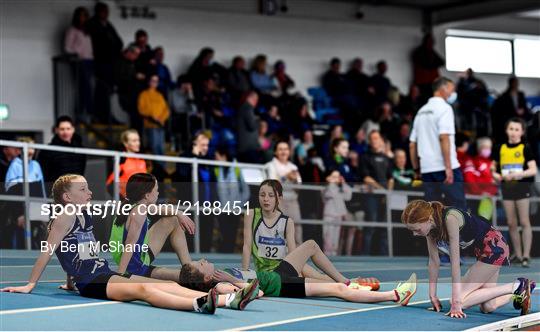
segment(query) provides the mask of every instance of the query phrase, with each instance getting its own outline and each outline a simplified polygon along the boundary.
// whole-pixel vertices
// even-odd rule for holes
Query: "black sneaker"
[[[529,263],[529,259],[527,258],[523,258],[521,262],[522,267],[524,268],[528,268],[530,267]]]
[[[522,259],[517,257],[516,255],[512,255],[509,259],[510,259],[511,264],[520,264],[522,263]]]

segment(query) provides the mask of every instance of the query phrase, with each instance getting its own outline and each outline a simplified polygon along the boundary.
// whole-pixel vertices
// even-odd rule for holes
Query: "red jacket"
[[[463,174],[465,183],[465,190],[467,194],[480,195],[486,194],[491,195],[497,195],[497,187],[493,179],[491,171],[492,161],[491,159],[482,157],[481,156],[471,157],[465,153],[458,151],[457,153]]]

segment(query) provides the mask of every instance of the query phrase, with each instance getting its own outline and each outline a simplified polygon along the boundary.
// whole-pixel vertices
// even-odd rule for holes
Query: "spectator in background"
[[[236,167],[220,166],[215,166],[214,172],[217,188],[217,197],[223,210],[228,206],[232,211],[235,206],[243,207],[245,203],[249,201],[250,191],[248,184],[244,180],[240,168]],[[234,252],[237,237],[238,225],[240,220],[240,216],[233,214],[224,213],[219,216],[219,229],[221,236],[219,248],[219,253],[230,253]],[[232,160],[227,148],[219,146],[216,151],[215,158],[218,161],[230,162]]]
[[[140,173],[147,173],[146,161],[144,159],[136,158],[126,158],[122,157],[120,161],[118,178],[119,192],[121,198],[125,198],[125,190],[128,180],[133,174]],[[129,129],[122,132],[120,136],[124,151],[130,153],[139,153],[141,144],[140,137],[137,131],[133,129]],[[108,186],[112,185],[114,181],[114,172],[109,175],[105,184]]]
[[[465,130],[475,130],[478,136],[488,135],[488,130],[487,125],[489,120],[488,111],[488,91],[484,82],[476,77],[470,67],[459,80],[457,85],[458,107],[459,113],[461,117],[460,121],[461,125],[460,127]]]
[[[138,107],[139,113],[144,120],[144,129],[147,146],[153,154],[164,155],[165,135],[165,124],[171,115],[166,101],[161,93],[157,89],[159,83],[159,79],[157,75],[152,75],[148,82],[148,87],[146,90],[142,91],[138,98]]]
[[[235,56],[232,61],[232,64],[228,71],[227,85],[227,89],[231,96],[231,101],[235,108],[239,107],[240,100],[244,93],[251,91],[252,87],[248,71],[245,68],[246,63],[244,58],[240,56]]]
[[[349,70],[346,74],[346,79],[349,86],[349,90],[356,96],[365,100],[363,101],[367,103],[367,99],[370,93],[370,79],[368,75],[363,72],[363,60],[360,58],[355,58],[352,62]]]
[[[180,75],[177,80],[176,87],[170,94],[169,103],[171,111],[171,140],[173,144],[173,150],[181,150],[185,149],[191,140],[190,138],[195,129],[198,130],[204,127],[204,123],[201,122],[203,117],[198,111],[195,101],[192,86],[185,75]]]
[[[322,183],[324,180],[325,167],[323,159],[319,156],[316,148],[312,147],[307,152],[307,157],[305,165],[300,165],[300,171],[302,179],[307,183],[311,183],[315,184]]]
[[[261,101],[262,107],[268,107],[272,104],[276,103],[275,97],[277,97],[278,89],[277,82],[271,75],[267,74],[267,59],[266,55],[259,54],[253,60],[250,72],[250,80],[253,87],[259,94]]]
[[[0,193],[3,194],[5,193],[5,188],[6,184],[5,181],[7,172],[12,160],[18,157],[20,153],[19,149],[15,147],[4,146],[0,148],[2,148],[2,152],[0,155],[0,181],[2,181],[0,184]]]
[[[439,68],[445,64],[445,60],[434,50],[434,46],[435,42],[432,33],[426,33],[423,38],[421,45],[414,49],[412,53],[412,58],[414,78],[414,84],[419,86],[422,102],[426,102],[432,95],[432,83],[440,76],[439,72]]]
[[[289,119],[288,123],[292,126],[292,133],[296,138],[300,138],[306,130],[312,130],[313,128],[314,121],[309,112],[307,103],[304,99],[299,107],[297,112],[295,116]]]
[[[349,144],[347,140],[343,138],[337,138],[332,141],[330,150],[331,154],[329,161],[326,166],[327,169],[337,169],[344,178],[347,183],[354,185],[358,181],[355,170],[351,168],[349,162],[348,158],[349,152]]]
[[[150,70],[151,73],[155,73],[159,78],[159,84],[157,88],[162,95],[167,101],[169,98],[169,91],[175,88],[175,84],[172,79],[168,66],[164,64],[164,47],[159,46],[154,49],[154,60]]]
[[[364,129],[363,128],[359,128],[356,133],[353,140],[350,141],[350,150],[354,151],[360,156],[367,152],[368,148],[368,146],[366,138],[366,133]]]
[[[523,141],[526,127],[525,122],[520,118],[515,117],[507,121],[505,130],[507,135],[507,141],[494,150],[493,159],[496,164],[496,171],[493,175],[496,180],[501,183],[501,190],[504,208],[509,229],[513,250],[512,261],[515,263],[521,263],[523,267],[528,268],[533,234],[530,222],[530,208],[531,185],[537,173],[537,166],[530,148],[528,144]],[[521,237],[518,228],[518,216],[522,231]]]
[[[399,125],[398,133],[396,138],[395,139],[392,143],[392,145],[395,150],[400,149],[405,151],[406,155],[407,168],[411,166],[410,160],[409,149],[409,145],[410,127],[410,123],[406,121],[402,121]]]
[[[368,136],[373,131],[379,131],[381,130],[377,115],[378,115],[380,107],[377,111],[369,115],[368,117],[360,127]]]
[[[226,81],[226,69],[214,60],[215,53],[213,49],[205,46],[205,48],[201,49],[198,55],[194,60],[188,69],[187,76],[192,84],[196,99],[201,95],[203,87],[203,81],[209,77],[213,77],[216,81],[217,86],[221,87]]]
[[[346,137],[344,136],[343,127],[340,125],[335,125],[331,127],[328,139],[322,146],[321,148],[322,152],[321,154],[325,160],[326,161],[327,161],[332,158],[331,157],[332,152],[331,148],[332,142],[336,139]]]
[[[457,133],[455,139],[457,158],[460,165],[461,170],[465,180],[467,176],[466,172],[467,173],[474,173],[474,166],[472,162],[472,158],[469,154],[470,140],[469,136],[463,133]],[[467,188],[467,186],[464,187]]]
[[[394,167],[392,171],[392,176],[394,180],[396,190],[410,190],[414,187],[416,187],[419,185],[419,181],[415,179],[415,171],[411,168],[407,168],[407,155],[405,150],[401,149],[395,149],[394,152]]]
[[[30,184],[30,195],[45,198],[47,195],[45,189],[42,169],[38,161],[34,160],[35,150],[34,148],[28,148],[28,181]],[[15,186],[18,184],[22,184],[24,180],[23,167],[23,158],[21,155],[23,149],[18,149],[17,155],[10,163],[5,178],[5,191],[8,192]],[[28,137],[24,137],[17,139],[18,142],[29,143],[35,143],[34,140]],[[22,193],[22,188],[19,188],[18,192]]]
[[[264,115],[263,113],[263,118],[268,124],[268,133],[272,135],[273,134],[281,134],[284,129],[286,129],[286,125],[283,122],[280,115],[278,107],[275,105],[271,105],[268,110]]]
[[[214,131],[218,131],[229,126],[228,120],[225,115],[223,107],[224,105],[224,94],[223,89],[219,87],[216,76],[210,75],[202,80],[202,88],[198,96],[196,94],[196,100],[198,109],[203,115],[205,119],[205,126]]]
[[[154,53],[151,47],[148,43],[148,35],[146,31],[142,29],[138,29],[135,34],[135,40],[128,46],[135,46],[140,50],[140,54],[135,63],[137,71],[143,73],[147,75],[151,74],[151,66],[155,65],[156,61],[154,58]]]
[[[12,237],[12,249],[25,249],[25,236],[26,222],[24,208],[24,204],[17,202],[10,202],[4,211],[7,215],[8,224],[12,227],[8,232]],[[5,190],[8,195],[23,195],[24,190],[23,187],[24,179],[22,149],[18,149],[18,156],[11,161],[5,179]],[[33,159],[35,151],[33,148],[28,148],[28,178],[30,193],[32,197],[47,198],[42,170],[38,162]],[[32,248],[36,249],[40,247],[40,241],[45,239],[47,235],[46,224],[40,221],[31,221],[31,244]],[[21,137],[16,141],[27,143],[36,143],[29,137]]]
[[[465,184],[465,190],[468,194],[484,196],[472,209],[477,211],[477,214],[488,220],[492,219],[493,212],[494,208],[491,197],[496,195],[498,190],[492,175],[493,162],[490,158],[492,150],[492,144],[491,139],[485,137],[477,139],[477,155],[473,157],[467,155],[459,157],[461,153],[466,154],[468,143],[464,143],[460,148],[460,139],[456,138],[456,142],[458,153],[458,159],[460,163],[464,178]],[[459,152],[463,150],[466,152]]]
[[[420,94],[420,90],[417,85],[412,84],[409,88],[409,92],[407,96],[401,96],[400,101],[396,108],[395,107],[395,112],[404,120],[411,122],[419,109],[422,105]]]
[[[86,155],[64,152],[41,150],[38,156],[38,163],[43,166],[44,177],[46,184],[46,192],[49,193],[55,180],[62,175],[67,174],[71,174],[84,175],[86,164]],[[81,136],[76,134],[73,120],[67,116],[62,116],[56,119],[54,130],[55,135],[49,145],[54,146],[58,146],[72,148],[83,148]]]
[[[337,169],[330,168],[326,175],[326,179],[327,185],[323,193],[324,206],[323,217],[324,221],[332,224],[324,224],[323,229],[324,251],[327,256],[337,256],[339,246],[341,231],[341,222],[345,220],[348,212],[345,203],[346,201],[350,201],[352,197],[352,190],[343,177]]]
[[[308,155],[308,150],[314,147],[313,134],[310,130],[307,130],[303,133],[301,142],[299,142],[295,148],[295,156],[297,163],[301,166],[305,165],[307,161]]]
[[[272,158],[272,141],[268,136],[268,123],[264,120],[260,120],[259,123],[258,135],[258,140],[261,151],[263,155],[263,158],[264,162],[269,162]]]
[[[388,69],[387,63],[383,60],[376,63],[376,72],[371,78],[371,86],[373,86],[375,94],[375,104],[380,104],[388,99],[388,93],[392,85],[390,79],[386,78],[386,73]]]
[[[360,178],[371,190],[376,189],[385,189],[392,190],[394,186],[394,181],[392,173],[392,161],[385,155],[385,143],[379,131],[372,131],[368,136],[369,148],[368,152],[361,157],[360,166]],[[388,255],[388,242],[386,229],[377,230],[370,227],[364,228],[364,254],[373,254],[372,249],[373,237],[375,233],[379,233],[378,250],[379,255]],[[385,219],[385,214],[381,209],[384,204],[384,198],[370,192],[365,199],[366,215],[367,221],[374,222],[383,222]]]
[[[277,86],[279,91],[279,95],[285,97],[290,95],[289,91],[295,87],[295,83],[286,72],[286,66],[284,60],[278,60],[274,65],[274,71],[271,77],[277,82]]]
[[[476,146],[477,155],[471,159],[475,168],[474,178],[465,178],[465,181],[471,183],[470,188],[472,194],[493,196],[497,195],[498,189],[493,178],[492,171],[494,168],[493,160],[491,159],[492,151],[492,140],[488,137],[479,137],[476,142],[477,148]],[[485,219],[489,220],[491,216]]]
[[[511,76],[508,80],[508,86],[506,91],[495,100],[491,111],[492,117],[493,135],[497,144],[503,144],[506,140],[505,129],[505,125],[508,120],[514,117],[518,117],[527,121],[529,117],[529,112],[524,93],[519,90],[519,81],[517,77]]]
[[[393,112],[391,104],[388,102],[384,102],[378,108],[376,114],[377,122],[380,127],[380,131],[383,136],[393,142],[397,137],[398,130],[399,124],[399,119]]]
[[[360,121],[359,110],[357,99],[349,89],[346,77],[345,75],[341,73],[341,60],[337,58],[332,58],[330,62],[330,69],[322,76],[322,85],[327,94],[331,97],[333,105],[339,109],[342,117],[345,121],[344,124],[349,131],[356,130],[357,125]]]
[[[109,8],[104,2],[97,2],[94,8],[94,16],[88,21],[87,30],[91,37],[94,59],[94,63],[96,82],[95,98],[94,109],[97,120],[103,122],[108,122],[111,112],[110,103],[110,99],[115,82],[113,73],[115,65],[123,47],[123,42],[114,27],[108,19],[109,15]]]
[[[303,243],[302,225],[298,223],[301,219],[300,207],[298,201],[298,195],[296,191],[287,186],[291,184],[302,184],[302,179],[298,168],[294,163],[290,162],[290,157],[291,153],[289,143],[285,141],[280,141],[275,145],[274,152],[274,158],[265,165],[268,172],[268,178],[278,180],[282,183],[284,188],[283,193],[283,199],[280,205],[284,214],[296,221],[295,226],[295,240],[298,245]]]
[[[420,175],[425,186],[425,201],[444,201],[445,205],[458,207],[466,210],[466,204],[463,183],[463,176],[457,156],[455,142],[455,125],[453,108],[447,103],[455,97],[454,84],[449,78],[441,77],[434,82],[434,95],[419,111],[414,120],[413,127],[410,137],[410,153],[413,169]]]
[[[217,198],[215,188],[212,187],[216,182],[212,167],[200,163],[197,168],[198,172],[198,181],[194,181],[192,174],[192,168],[191,164],[183,163],[178,163],[176,166],[176,172],[173,177],[176,184],[176,189],[178,197],[181,201],[198,202],[203,202],[207,201],[212,202]],[[213,158],[209,154],[209,145],[210,139],[207,133],[200,131],[194,134],[191,149],[180,154],[180,157],[201,159],[202,160],[212,160]],[[209,252],[211,247],[213,234],[214,220],[214,216],[209,216],[201,215],[199,231],[200,233],[200,250],[203,252]],[[198,190],[198,197],[193,198],[192,185],[193,182],[197,182],[199,187]],[[189,244],[192,250],[193,243],[191,238]]]
[[[125,50],[124,50],[121,58],[115,66],[115,77],[118,88],[117,90],[119,103],[122,108],[129,116],[131,127],[142,133],[143,127],[143,121],[139,114],[137,102],[139,93],[143,90],[146,77],[145,73],[138,72],[135,63],[141,51],[136,46],[130,46]]]
[[[338,58],[331,58],[328,71],[323,75],[322,80],[322,85],[328,95],[333,98],[338,98],[344,95],[347,91],[347,84],[345,76],[341,72],[341,60]]]
[[[83,7],[77,7],[73,14],[71,26],[66,30],[64,42],[64,51],[69,54],[73,54],[77,56],[77,72],[79,80],[80,108],[84,115],[82,120],[89,122],[94,114],[94,67],[92,41],[88,33],[87,23],[89,18],[89,14],[87,9]]]
[[[261,162],[261,157],[259,153],[260,147],[258,140],[258,126],[254,111],[259,99],[257,92],[252,91],[245,94],[243,103],[236,115],[235,122],[236,123],[237,139],[238,144],[237,146],[238,160],[244,162],[253,163],[257,163]]]

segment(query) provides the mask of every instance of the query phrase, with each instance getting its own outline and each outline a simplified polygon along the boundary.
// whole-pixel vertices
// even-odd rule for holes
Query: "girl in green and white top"
[[[259,204],[260,208],[251,209],[244,217],[244,240],[242,260],[242,269],[245,271],[249,269],[251,257],[253,259],[256,271],[272,271],[277,268],[286,255],[296,249],[294,220],[283,214],[280,208],[283,198],[283,188],[279,180],[269,179],[262,182],[259,187]],[[305,265],[302,271],[303,276],[322,280],[333,281],[330,277],[317,271],[309,265]]]

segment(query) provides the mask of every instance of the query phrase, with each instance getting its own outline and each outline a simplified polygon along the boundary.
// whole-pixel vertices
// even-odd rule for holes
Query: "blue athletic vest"
[[[489,224],[487,220],[482,217],[477,216],[463,210],[459,208],[453,207],[448,207],[443,210],[443,219],[446,223],[448,213],[452,210],[457,210],[463,217],[464,222],[459,232],[459,244],[462,250],[473,246],[478,246],[482,245],[484,237],[488,231],[492,229],[491,225]]]
[[[126,271],[132,274],[142,276],[146,276],[148,272],[152,258],[149,254],[150,249],[146,252],[135,250],[133,251],[132,256],[128,264]],[[143,244],[147,244],[148,240],[146,237],[148,232],[150,221],[148,217],[147,217],[144,224],[141,229],[141,231],[136,243],[140,249]],[[128,233],[128,229],[124,227],[122,243],[126,244],[126,240]]]
[[[68,275],[72,276],[77,288],[82,289],[95,278],[100,275],[112,273],[106,260],[99,257],[99,252],[93,232],[93,222],[92,217],[85,213],[83,226],[78,216],[75,216],[75,221],[72,227],[68,233],[62,240],[64,246],[60,245],[55,252],[63,269]]]

